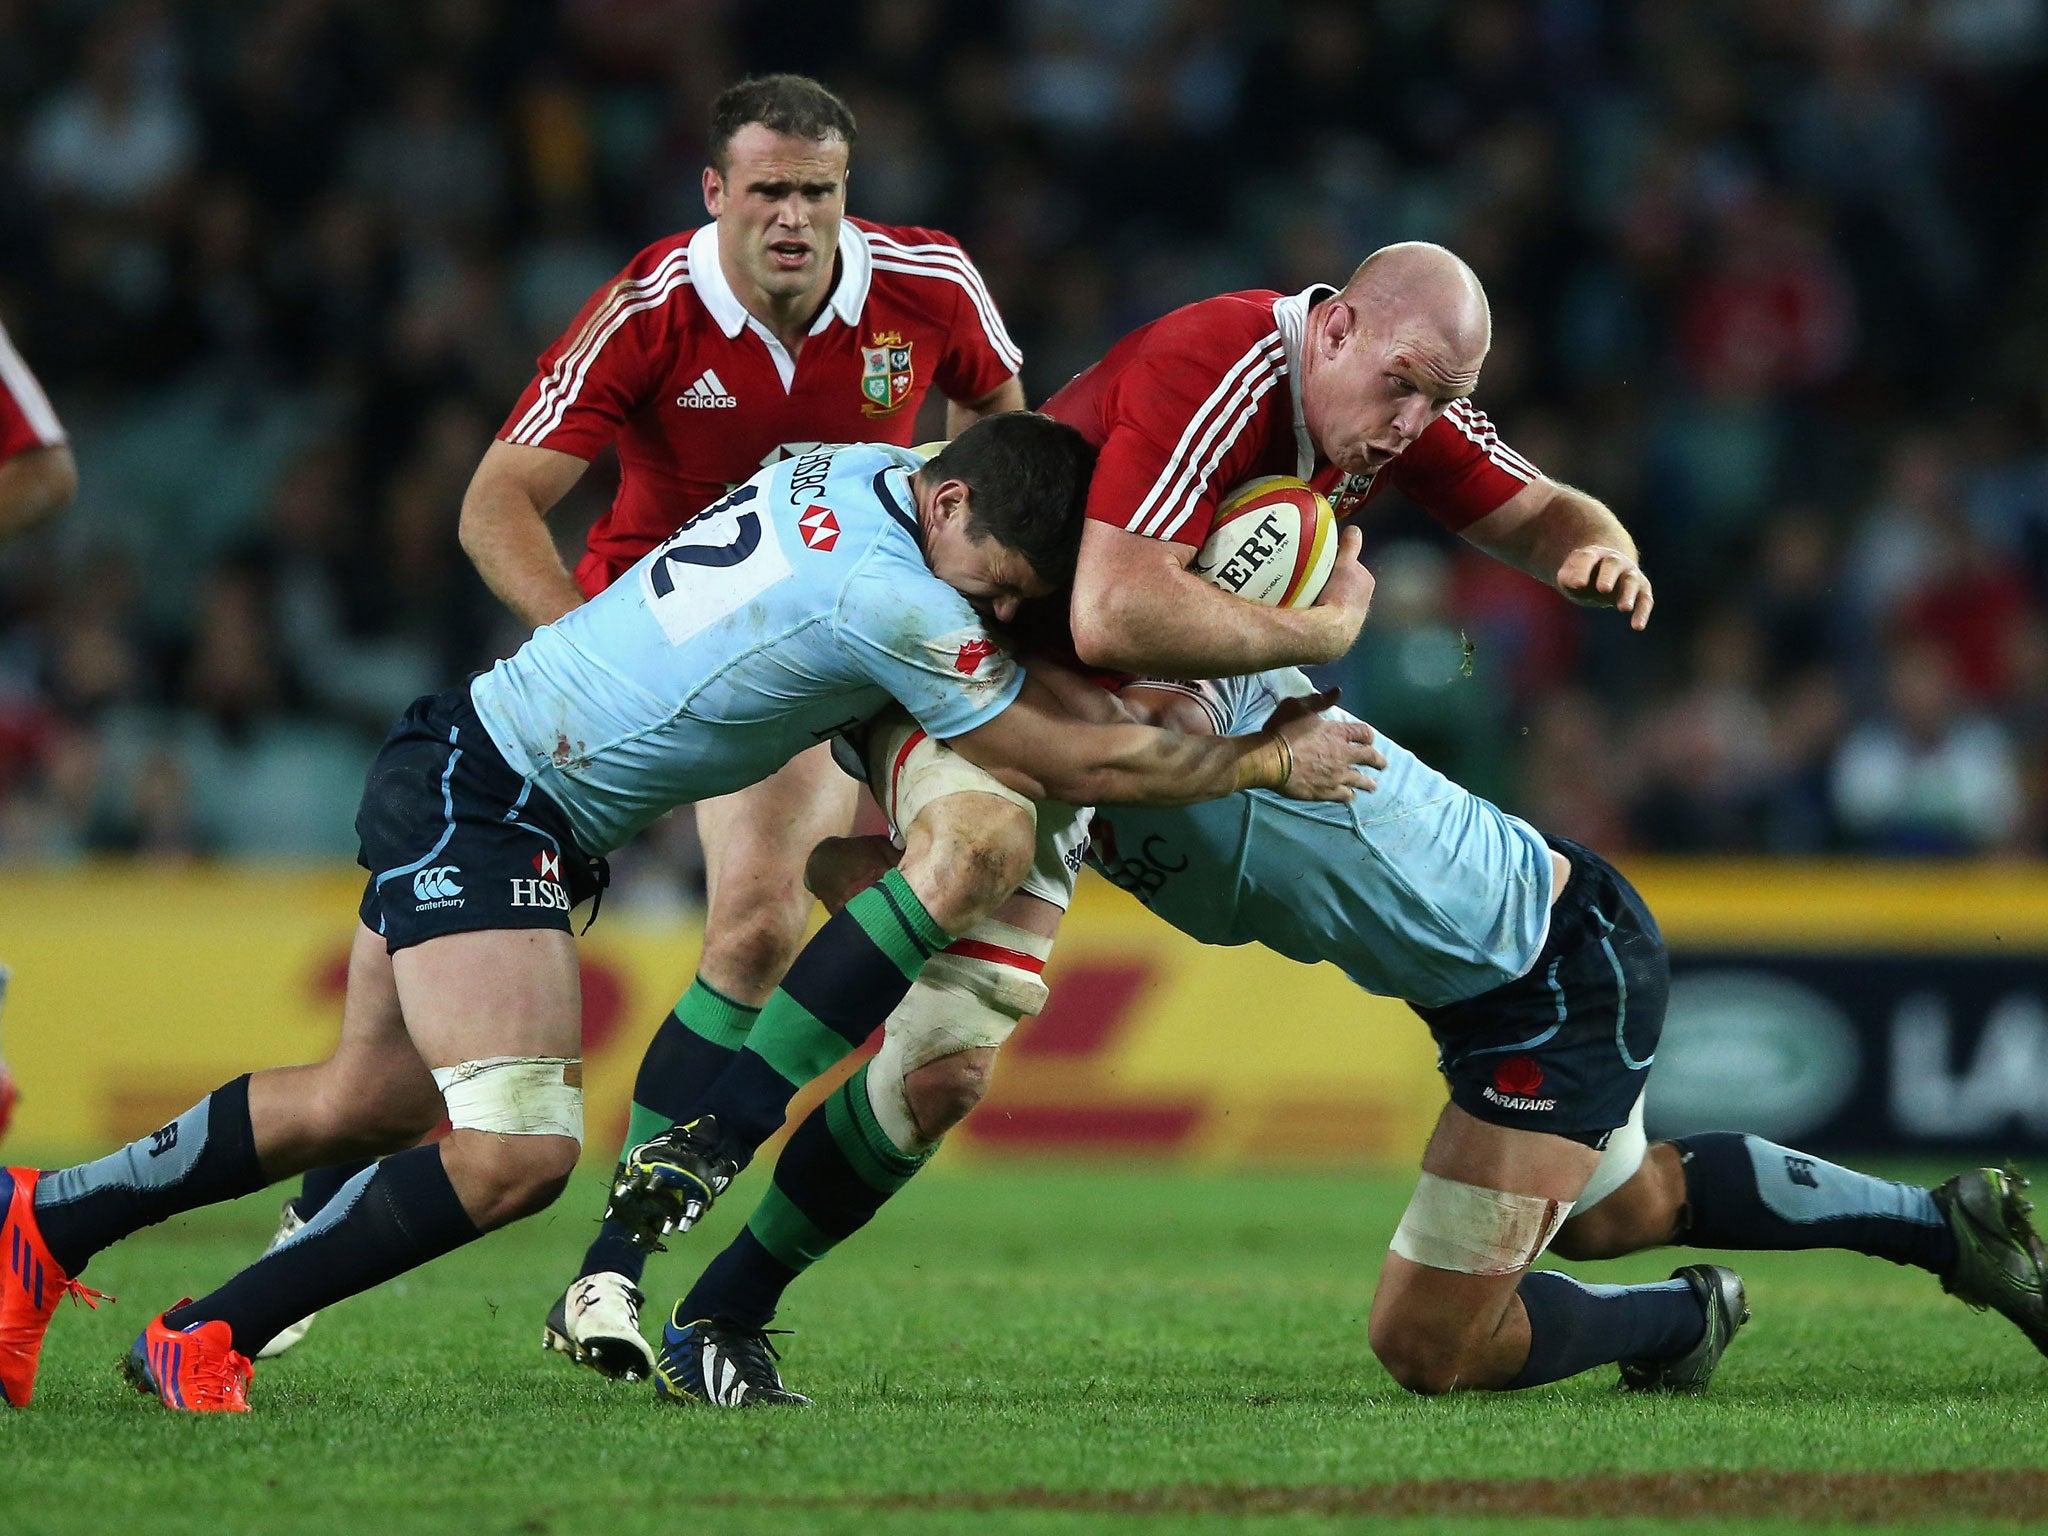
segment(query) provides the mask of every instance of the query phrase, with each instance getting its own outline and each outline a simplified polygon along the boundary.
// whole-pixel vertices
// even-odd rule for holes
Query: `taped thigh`
[[[554,1135],[570,1137],[580,1145],[583,1139],[582,1059],[575,1057],[522,1057],[500,1056],[464,1062],[451,1067],[433,1069],[432,1076],[441,1091],[452,1127],[504,1135]]]
[[[1035,803],[931,736],[901,711],[889,711],[872,722],[867,735],[868,782],[893,829],[900,835],[929,804],[957,793],[989,794],[1010,802],[1036,817]]]
[[[1437,1269],[1479,1275],[1507,1275],[1529,1267],[1547,1247],[1573,1208],[1573,1203],[1491,1189],[1445,1178],[1424,1171],[1393,1239],[1391,1250],[1412,1262]]]
[[[1644,1094],[1639,1093],[1628,1120],[1612,1134],[1585,1188],[1574,1206],[1575,1211],[1582,1212],[1604,1199],[1629,1181],[1639,1169],[1646,1155],[1648,1143],[1644,1126]]]

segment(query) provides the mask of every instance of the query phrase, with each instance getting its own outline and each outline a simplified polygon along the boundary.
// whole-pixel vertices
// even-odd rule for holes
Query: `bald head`
[[[1323,455],[1350,474],[1369,474],[1406,450],[1451,404],[1474,390],[1491,340],[1490,312],[1481,283],[1466,263],[1442,246],[1407,241],[1377,250],[1357,267],[1342,291],[1311,309],[1302,361],[1303,420]]]
[[[1462,259],[1442,246],[1413,240],[1386,246],[1368,256],[1353,272],[1340,297],[1354,306],[1367,326],[1424,346],[1441,361],[1445,382],[1467,392],[1476,384],[1479,368],[1490,345],[1491,327],[1490,308],[1478,277]]]

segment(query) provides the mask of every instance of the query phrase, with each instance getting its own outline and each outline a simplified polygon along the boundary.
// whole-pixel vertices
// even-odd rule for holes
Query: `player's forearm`
[[[493,593],[524,622],[535,627],[550,623],[584,602],[583,595],[557,552],[542,511],[520,485],[499,481],[484,481],[480,476],[464,499],[459,528],[460,543]]]
[[[1268,608],[1225,593],[1185,569],[1154,566],[1139,583],[1108,582],[1090,588],[1077,581],[1071,624],[1077,653],[1090,665],[1133,673],[1183,677],[1233,676],[1285,666],[1316,665],[1337,659],[1345,645],[1326,611]]]
[[[23,531],[61,510],[76,495],[77,477],[75,462],[68,446],[58,444],[29,449],[0,462],[0,540]]]
[[[1020,377],[1013,376],[995,390],[977,400],[965,402],[948,399],[946,407],[946,430],[948,439],[957,436],[976,421],[987,416],[1025,408],[1026,399]]]
[[[1073,728],[1070,739],[1080,750],[1071,759],[1039,770],[1048,798],[1081,805],[1104,804],[1180,806],[1214,799],[1245,788],[1278,789],[1288,779],[1292,758],[1286,746],[1271,732],[1239,737],[1198,737],[1136,724]]]
[[[1633,559],[1637,556],[1636,543],[1614,513],[1601,501],[1572,487],[1557,485],[1537,510],[1511,527],[1472,540],[1492,555],[1547,584],[1554,582],[1563,560],[1574,551],[1594,545],[1617,550]]]

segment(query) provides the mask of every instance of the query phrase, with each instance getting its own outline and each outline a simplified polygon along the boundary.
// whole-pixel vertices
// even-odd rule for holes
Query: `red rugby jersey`
[[[35,447],[61,445],[67,437],[44,392],[11,342],[4,327],[0,325],[0,462]]]
[[[975,266],[954,239],[934,230],[879,225],[849,218],[840,225],[838,281],[793,363],[782,344],[741,306],[718,265],[716,224],[654,243],[589,300],[567,331],[539,360],[539,369],[498,435],[505,441],[549,448],[588,460],[609,442],[617,444],[622,480],[612,507],[592,528],[575,576],[591,595],[730,487],[790,453],[824,442],[911,442],[918,407],[931,387],[957,402],[984,398],[1016,373],[1022,361]]]
[[[1538,470],[1502,443],[1486,417],[1464,401],[1455,403],[1404,452],[1373,476],[1343,476],[1318,453],[1300,418],[1299,367],[1307,310],[1335,290],[1319,285],[1294,296],[1253,289],[1190,304],[1134,331],[1047,401],[1042,410],[1077,427],[1099,449],[1087,516],[1141,534],[1199,548],[1229,490],[1258,475],[1287,474],[1312,482],[1348,517],[1388,484],[1394,484],[1445,525],[1459,530],[1496,509],[1537,476]]]

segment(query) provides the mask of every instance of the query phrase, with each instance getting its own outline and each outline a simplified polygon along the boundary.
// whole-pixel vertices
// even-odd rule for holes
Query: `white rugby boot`
[[[258,1353],[257,1359],[270,1359],[281,1355],[305,1339],[317,1313],[300,1319],[272,1338]],[[306,1224],[298,1215],[292,1199],[288,1198],[283,1204],[277,1230],[265,1251],[274,1251],[302,1230]]]
[[[653,1373],[655,1354],[639,1330],[639,1313],[645,1297],[639,1288],[623,1274],[607,1271],[578,1278],[551,1309],[544,1330],[543,1347],[567,1355],[571,1360],[609,1378],[628,1381],[643,1380]]]

